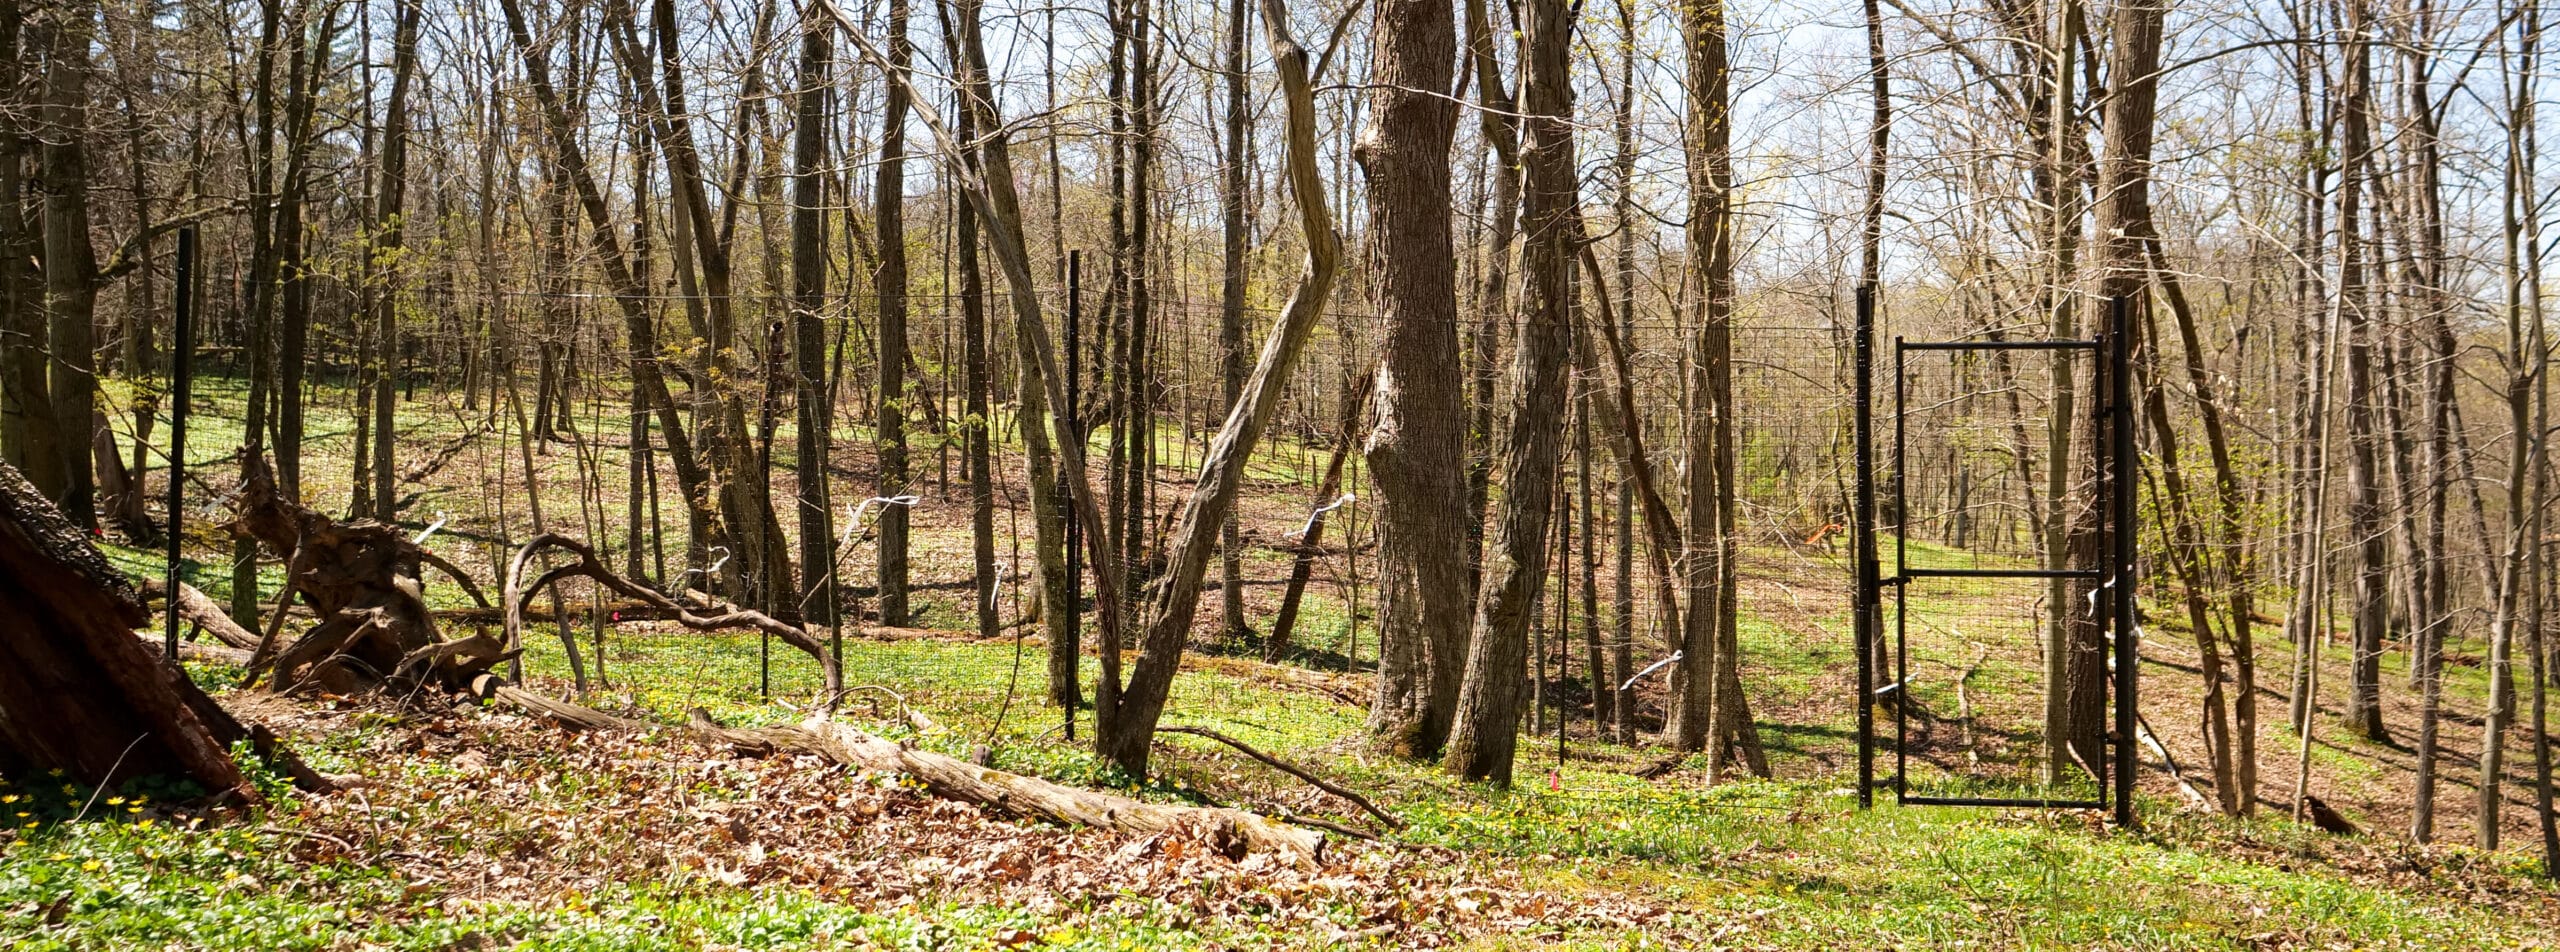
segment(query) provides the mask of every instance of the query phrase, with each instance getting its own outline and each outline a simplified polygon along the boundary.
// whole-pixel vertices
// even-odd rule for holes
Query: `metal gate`
[[[1892,341],[1888,432],[1877,446],[1870,308],[1861,298],[1859,421],[1857,635],[1860,799],[1867,806],[1881,785],[1901,804],[2111,809],[2118,823],[2131,823],[2138,632],[2135,622],[2135,466],[2128,301],[2110,301],[2102,334],[2087,339]],[[1889,777],[1877,777],[1879,751],[1890,751]]]

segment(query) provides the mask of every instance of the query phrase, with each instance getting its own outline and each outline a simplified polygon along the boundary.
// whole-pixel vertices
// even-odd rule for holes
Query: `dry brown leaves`
[[[853,772],[810,755],[742,758],[679,735],[571,734],[514,714],[462,711],[381,730],[360,757],[364,782],[306,805],[299,826],[347,844],[449,902],[566,902],[615,884],[664,883],[706,888],[784,885],[866,909],[938,901],[1011,906],[1070,926],[1120,904],[1141,903],[1157,914],[1252,922],[1256,928],[1332,940],[1355,938],[1428,948],[1491,933],[1514,935],[1642,928],[1660,938],[1676,927],[1663,908],[1613,895],[1560,895],[1523,886],[1517,875],[1447,849],[1336,841],[1322,867],[1300,866],[1267,854],[1231,862],[1185,829],[1140,836],[1022,822],[933,796],[899,777]],[[296,719],[304,737],[346,730],[352,714],[314,711]]]

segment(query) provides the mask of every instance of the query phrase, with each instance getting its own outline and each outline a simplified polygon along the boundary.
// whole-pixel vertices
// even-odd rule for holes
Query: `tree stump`
[[[61,770],[80,783],[104,786],[147,775],[189,778],[215,793],[233,789],[254,795],[230,754],[231,744],[252,734],[133,632],[151,619],[132,587],[62,513],[11,467],[0,462],[0,773]]]

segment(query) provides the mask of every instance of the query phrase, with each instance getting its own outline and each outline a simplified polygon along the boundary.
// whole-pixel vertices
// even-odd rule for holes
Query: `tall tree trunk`
[[[39,178],[43,197],[43,241],[50,356],[49,400],[62,443],[63,483],[57,500],[65,516],[84,529],[97,525],[94,460],[89,447],[97,415],[94,328],[97,263],[90,235],[88,154],[90,49],[95,30],[96,5],[83,0],[42,13],[47,40],[43,122],[49,132],[41,149]]]
[[[2375,377],[2376,319],[2368,310],[2374,290],[2367,286],[2363,193],[2373,162],[2370,143],[2371,53],[2367,0],[2350,0],[2345,5],[2345,86],[2339,103],[2343,167],[2338,196],[2340,274],[2337,300],[2346,347],[2345,393],[2349,444],[2348,532],[2358,542],[2351,633],[2352,648],[2346,717],[2350,728],[2371,741],[2388,740],[2381,713],[2380,656],[2388,630],[2389,556],[2384,519],[2380,452],[2382,407]]]
[[[2510,522],[2498,582],[2487,663],[2490,696],[2484,718],[2477,788],[2476,843],[2483,851],[2494,851],[2501,843],[2505,740],[2515,712],[2511,658],[2517,628],[2538,619],[2539,578],[2547,487],[2541,476],[2548,465],[2544,429],[2549,353],[2536,282],[2527,281],[2539,256],[2535,167],[2535,72],[2539,38],[2539,3],[2529,0],[2523,6],[2519,35],[2527,40],[2515,64],[2501,58],[2505,96],[2506,172],[2503,207],[2507,328],[2505,400],[2511,437],[2505,484],[2506,510]]]
[[[1569,64],[1574,9],[1563,0],[1530,0],[1522,7],[1524,114],[1528,135],[1523,161],[1523,317],[1512,369],[1518,386],[1505,451],[1501,510],[1487,543],[1484,574],[1443,768],[1458,776],[1508,784],[1512,775],[1528,629],[1548,570],[1548,536],[1558,474],[1566,395],[1578,202],[1572,126],[1573,102]]]
[[[1380,663],[1369,728],[1408,757],[1436,755],[1448,735],[1466,655],[1473,596],[1466,553],[1448,544],[1469,526],[1465,408],[1455,367],[1459,359],[1449,159],[1458,111],[1445,93],[1455,76],[1456,33],[1450,5],[1426,0],[1383,0],[1374,6],[1370,122],[1357,153],[1367,187],[1371,251],[1379,263],[1377,292],[1383,339],[1375,386],[1376,418],[1363,449],[1379,499]]]
[[[395,14],[392,81],[383,121],[380,182],[376,197],[373,267],[380,269],[380,278],[373,290],[373,354],[368,373],[372,379],[373,445],[359,446],[358,453],[371,452],[371,486],[357,485],[353,492],[359,500],[370,494],[369,512],[377,519],[394,520],[395,401],[399,384],[397,310],[404,236],[405,193],[409,131],[408,102],[416,66],[419,20],[423,7],[412,0],[401,0]]]
[[[1245,0],[1230,0],[1226,39],[1224,141],[1221,172],[1222,274],[1219,336],[1222,397],[1230,407],[1239,398],[1245,375],[1244,311],[1248,271],[1245,211],[1246,170],[1245,131],[1248,120],[1248,80],[1245,55],[1248,18]],[[1243,586],[1242,541],[1237,523],[1231,516],[1222,530],[1220,575],[1223,635],[1239,640],[1247,631]]]
[[[8,53],[0,69],[0,153],[0,332],[11,344],[0,348],[0,459],[21,471],[39,494],[50,500],[65,499],[68,473],[62,434],[51,401],[48,382],[49,352],[44,293],[36,263],[41,256],[42,230],[29,219],[29,161],[39,150],[31,121],[37,118],[42,93],[38,68],[46,28],[28,23],[29,13],[46,16],[28,5],[11,4],[0,10],[0,52]]]
[[[2147,216],[2160,50],[2168,0],[2129,0],[2116,8],[2111,26],[2109,76],[2122,78],[2110,91],[2103,132],[2106,150],[2098,175],[2096,233],[2099,237],[2096,259],[2098,299],[2104,302],[2125,301],[2128,308],[2147,309],[2143,295],[2150,274],[2140,229]],[[2080,606],[2099,604],[2084,597],[2096,587],[2085,585],[2068,600],[2047,609],[2068,617],[2064,679],[2052,688],[2066,699],[2065,721],[2054,726],[2072,760],[2095,773],[2107,759],[2109,674],[2103,623]],[[2080,565],[2105,568],[2115,582],[2129,581],[2112,574],[2121,568],[2097,547],[2099,511],[2089,505],[2076,514],[2067,550],[2081,555]],[[2136,487],[2113,484],[2109,473],[2096,471],[2097,454],[2091,452],[2089,482],[2100,490],[2096,497],[2112,500]],[[2110,344],[2120,348],[2139,348],[2131,334]],[[2131,598],[2131,592],[2119,591],[2110,597]]]
[[[1148,608],[1140,657],[1124,690],[1107,670],[1097,701],[1096,752],[1133,776],[1144,776],[1153,734],[1179,666],[1218,529],[1234,511],[1252,452],[1279,406],[1292,371],[1329,298],[1339,264],[1340,246],[1316,164],[1313,99],[1305,51],[1293,38],[1278,0],[1264,0],[1263,15],[1286,108],[1289,175],[1308,255],[1302,279],[1286,303],[1237,402],[1214,438],[1200,469],[1195,489],[1176,519],[1158,594]]]
[[[801,35],[792,182],[791,265],[794,378],[796,395],[797,517],[800,561],[804,570],[799,614],[840,630],[836,559],[831,550],[834,534],[831,514],[830,464],[834,404],[824,361],[824,309],[827,271],[825,184],[829,99],[833,84],[831,36],[834,24],[804,13]]]
[[[912,96],[908,81],[913,49],[909,36],[910,0],[889,0],[884,40],[888,51],[888,69],[874,190],[877,263],[873,281],[878,305],[877,415],[875,421],[878,459],[875,495],[892,498],[909,492],[909,449],[905,427],[907,394],[906,369],[910,361],[908,325],[908,269],[904,220],[906,123]],[[909,551],[909,507],[883,506],[877,521],[876,601],[881,625],[894,627],[908,625]]]

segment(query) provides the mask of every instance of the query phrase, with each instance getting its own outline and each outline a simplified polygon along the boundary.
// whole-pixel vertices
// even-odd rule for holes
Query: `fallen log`
[[[823,644],[805,630],[762,613],[730,605],[688,606],[606,569],[589,545],[555,533],[545,533],[526,542],[511,560],[504,589],[505,645],[510,650],[520,650],[526,605],[546,587],[570,577],[586,577],[620,595],[665,612],[683,626],[697,631],[752,630],[774,637],[808,654],[820,664],[830,705],[843,694],[841,669]],[[551,568],[528,582],[523,577],[535,554],[545,549],[559,549],[576,557],[574,562]],[[564,627],[560,629],[565,649],[575,656],[577,648]]]
[[[227,646],[245,651],[256,647],[260,638],[233,620],[225,609],[192,585],[182,582],[178,586],[177,604],[179,617],[195,625]],[[140,582],[140,591],[147,601],[167,601],[166,581],[147,579]]]
[[[820,714],[793,726],[749,730],[721,727],[697,710],[682,731],[750,752],[802,750],[846,766],[915,777],[937,796],[978,805],[1007,814],[1071,826],[1088,826],[1140,834],[1186,829],[1231,860],[1256,852],[1270,852],[1303,863],[1321,863],[1325,841],[1323,833],[1232,808],[1155,804],[1113,794],[1079,789],[904,746]],[[513,687],[500,687],[495,698],[572,730],[660,731],[669,726],[630,720]]]
[[[251,657],[248,650],[216,643],[181,641],[178,646],[179,657],[184,660],[245,666]],[[155,633],[137,632],[136,637],[148,650],[156,652],[165,650],[163,636]]]
[[[0,462],[0,775],[59,770],[81,784],[109,786],[143,775],[191,779],[211,792],[258,796],[230,754],[234,744],[246,740],[273,764],[308,786],[327,786],[261,731],[243,725],[133,633],[151,619],[131,585],[63,515],[13,468]]]

